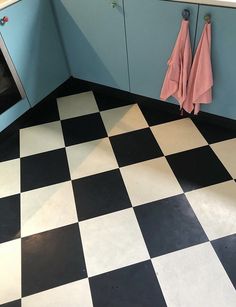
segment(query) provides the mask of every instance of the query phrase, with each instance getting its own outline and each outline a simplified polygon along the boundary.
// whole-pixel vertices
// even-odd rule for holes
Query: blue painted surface
[[[182,10],[188,8],[191,12],[191,35],[193,40],[196,34],[198,43],[204,23],[203,18],[205,14],[211,13],[213,22],[213,47],[212,57],[215,83],[214,90],[214,100],[212,104],[202,108],[205,112],[236,119],[236,87],[235,83],[236,67],[235,63],[236,45],[236,37],[233,25],[236,19],[236,9],[208,6],[200,6],[198,25],[197,20],[198,5],[154,0],[118,0],[118,7],[113,9],[110,1],[84,0],[54,0],[54,4],[65,46],[66,53],[72,75],[78,78],[106,85],[124,90],[129,90],[129,80],[131,85],[131,92],[158,99],[167,67],[166,63],[170,55],[179,30]],[[29,100],[32,106],[41,100],[69,77],[67,65],[53,13],[50,1],[46,0],[23,0],[1,11],[1,15],[7,15],[10,19],[9,23],[0,29],[22,82]],[[28,99],[23,99],[5,113],[0,115],[0,131],[29,109]],[[128,49],[130,80],[128,70],[126,48]],[[126,47],[126,33],[128,45]],[[126,21],[126,30],[123,22]]]
[[[182,11],[187,8],[191,13],[191,36],[194,40],[197,18],[198,5],[194,5],[153,0],[125,0],[125,12],[127,32],[128,50],[131,88],[131,92],[152,98],[159,99],[161,89],[167,68],[167,62],[170,56],[177,37],[182,19]]]
[[[23,99],[17,103],[12,107],[5,112],[0,115],[0,132],[3,130],[12,123],[23,114],[30,108],[30,106],[27,99],[25,98]]]
[[[110,0],[105,0],[101,1],[95,0],[55,0],[54,3],[61,27],[61,31],[65,46],[72,76],[81,79],[94,82],[123,90],[129,90],[129,83],[127,61],[123,5],[123,0],[117,0],[118,7],[112,8]]]
[[[218,7],[208,6],[200,6],[199,17],[197,32],[197,43],[199,39],[204,25],[204,16],[210,13],[212,17],[212,59],[214,78],[213,103],[202,107],[202,110],[214,114],[230,118],[236,120],[236,80],[235,82],[236,74],[236,37],[235,33],[236,17],[236,9]]]
[[[29,101],[32,106],[39,102],[69,77],[69,73],[60,40],[59,34],[56,25],[50,1],[46,0],[23,0],[1,11],[1,16],[5,15],[9,17],[9,22],[4,27],[0,27],[0,30],[26,92]]]

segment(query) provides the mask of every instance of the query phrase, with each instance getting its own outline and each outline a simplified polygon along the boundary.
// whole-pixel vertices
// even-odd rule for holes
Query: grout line
[[[125,11],[125,5],[124,0],[122,0],[123,5],[123,9],[124,23],[125,39],[126,48],[126,52],[127,58],[126,56],[127,62],[128,76],[129,92],[131,92],[131,86],[130,73],[129,60],[128,45],[127,28],[126,16]]]

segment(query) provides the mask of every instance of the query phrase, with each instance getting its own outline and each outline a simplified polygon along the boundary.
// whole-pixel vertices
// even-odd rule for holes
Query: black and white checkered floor
[[[174,307],[236,307],[236,133],[186,118],[179,119],[173,115],[160,112],[157,106],[151,103],[128,104],[123,100],[108,98],[90,91],[59,98],[36,114],[32,120],[27,121],[13,135],[0,140],[0,305],[12,307]]]

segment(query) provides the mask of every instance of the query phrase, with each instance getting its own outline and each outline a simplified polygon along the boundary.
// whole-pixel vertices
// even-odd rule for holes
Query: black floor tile
[[[71,225],[45,232],[31,236],[22,239],[22,290],[23,296],[25,296],[45,290],[61,285],[81,279],[86,278],[87,275],[78,224]]]
[[[167,109],[167,103],[165,102],[160,101],[156,102],[149,102],[145,101],[139,103],[139,106],[149,126],[152,126],[180,119],[184,118],[179,114],[168,110]]]
[[[56,97],[63,97],[77,94],[91,90],[91,86],[90,84],[78,79],[74,78],[70,78],[65,82],[59,87],[58,87],[54,93]]]
[[[21,159],[21,192],[34,189],[49,185],[50,185],[70,180],[69,168],[68,165],[65,149],[56,150],[43,153],[22,158]]]
[[[96,100],[100,111],[102,111],[110,109],[124,106],[132,104],[131,100],[129,99],[118,98],[111,95],[110,95],[99,93],[95,91],[94,94]]]
[[[77,144],[94,140],[102,138],[107,137],[107,135],[103,122],[99,113],[95,113],[93,114],[87,115],[65,120],[62,121],[62,127],[66,146],[74,145]]]
[[[52,97],[48,97],[28,111],[22,118],[22,119],[19,124],[20,128],[24,128],[32,126],[39,125],[51,122],[60,120],[56,99]]]
[[[236,234],[218,239],[211,242],[217,254],[227,273],[231,281],[235,288],[236,290]]]
[[[233,138],[236,138],[236,130],[225,128],[221,126],[208,123],[205,121],[200,121],[197,119],[192,118],[194,123],[200,131],[208,143],[210,144],[214,143],[219,142]]]
[[[90,284],[94,307],[165,307],[166,304],[157,279],[150,260],[138,264],[127,267],[97,276],[90,279]]]
[[[185,192],[211,185],[226,181],[232,179],[228,172],[209,146],[206,146],[199,148],[175,154],[166,157],[171,167],[181,186]]]
[[[0,162],[19,158],[20,155],[19,150],[19,130],[15,129],[15,131],[11,131],[9,134],[8,131],[2,132],[0,134]]]
[[[17,301],[10,302],[5,304],[0,305],[2,307],[21,307],[21,300],[17,300]]]
[[[20,237],[20,195],[15,195],[8,197],[4,198],[0,198],[0,243],[1,243],[15,239]]]
[[[194,213],[185,196],[183,195],[177,196],[165,199],[141,206],[135,207],[135,212],[142,232],[151,257],[152,258],[172,252],[198,244],[208,241],[208,239]]]
[[[150,129],[148,128],[124,134],[115,136],[110,138],[111,143],[119,165],[121,167],[131,164],[137,163],[143,161],[156,158],[164,155],[163,154],[152,133]]]
[[[78,215],[80,221],[102,215],[110,213],[131,207],[131,204],[119,170],[116,170],[107,172],[80,179],[73,182],[73,186],[74,192]]]

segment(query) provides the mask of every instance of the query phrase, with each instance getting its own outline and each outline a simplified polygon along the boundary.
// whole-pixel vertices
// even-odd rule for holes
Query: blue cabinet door
[[[11,57],[13,61],[22,83],[29,101],[32,106],[36,104],[62,83],[69,77],[69,73],[58,30],[57,29],[50,0],[23,0],[1,11],[0,16],[9,16],[9,22],[4,26],[0,26],[0,30]]]
[[[112,5],[112,0],[54,0],[54,5],[56,10],[61,31],[72,76],[74,77],[124,90],[129,90],[128,70],[125,35],[124,21],[123,0],[116,0],[116,4]]]
[[[185,3],[177,3],[164,1],[150,0],[125,0],[125,14],[127,37],[128,55],[130,76],[131,92],[157,99],[159,99],[162,85],[167,68],[167,62],[170,56],[177,37],[182,19],[182,10],[189,9],[191,13],[191,36],[193,41],[194,39],[197,19],[198,5],[192,5]]]
[[[208,6],[200,6],[197,33],[197,43],[201,35],[204,24],[204,16],[211,13],[212,19],[212,61],[214,78],[213,99],[213,103],[202,107],[202,110],[214,114],[230,118],[236,120],[236,41],[235,29],[236,21],[236,9]]]

